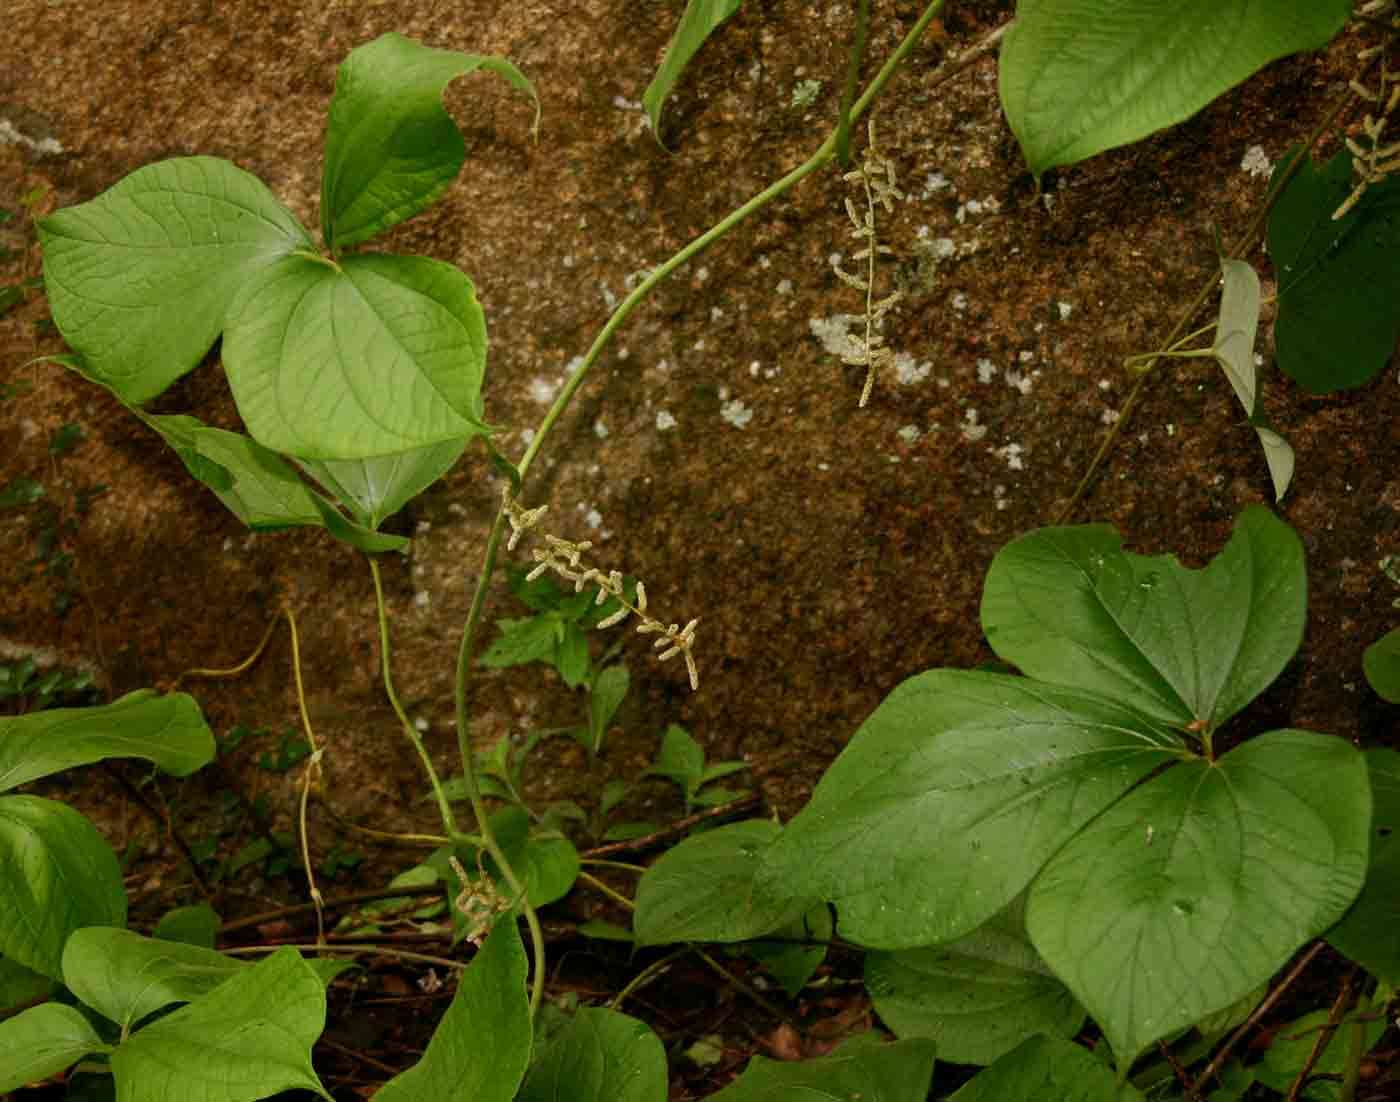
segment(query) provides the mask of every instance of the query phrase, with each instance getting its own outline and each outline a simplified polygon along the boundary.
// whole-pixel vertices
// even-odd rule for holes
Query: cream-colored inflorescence
[[[1379,53],[1381,57],[1378,85],[1373,89],[1355,79],[1351,83],[1352,92],[1371,105],[1362,122],[1364,142],[1348,136],[1346,145],[1353,158],[1354,189],[1332,214],[1334,221],[1345,217],[1361,199],[1367,189],[1400,170],[1400,140],[1383,141],[1384,132],[1400,105],[1400,70],[1391,69],[1387,52],[1391,44],[1387,42],[1362,51],[1360,60],[1367,64]],[[1395,0],[1373,0],[1359,8],[1358,14],[1376,20],[1389,20],[1393,32],[1400,31],[1400,17]]]
[[[545,546],[532,549],[532,557],[537,565],[526,577],[531,581],[550,571],[574,583],[574,592],[582,592],[587,585],[597,585],[596,605],[602,605],[611,597],[618,601],[620,609],[597,624],[599,628],[613,627],[635,614],[641,621],[636,629],[638,634],[661,636],[652,644],[659,661],[667,661],[679,655],[684,659],[692,690],[698,690],[698,671],[692,651],[698,619],[692,619],[683,627],[674,623],[667,625],[648,614],[645,586],[638,580],[635,605],[627,598],[622,572],[615,570],[605,572],[584,562],[582,556],[594,546],[590,541],[570,541],[545,533]],[[525,532],[537,526],[547,509],[547,505],[525,510],[513,497],[510,487],[503,488],[502,507],[511,529],[507,550],[515,550]]]
[[[882,299],[875,299],[876,259],[893,254],[890,249],[877,243],[876,208],[893,213],[895,199],[905,198],[897,185],[894,163],[880,153],[876,144],[873,117],[868,128],[869,141],[859,168],[845,174],[843,178],[848,183],[860,182],[864,191],[865,211],[861,212],[849,197],[845,201],[846,212],[852,224],[852,236],[865,242],[851,259],[866,262],[866,273],[862,276],[844,270],[838,257],[832,257],[832,266],[837,278],[866,294],[865,335],[853,334],[848,338],[850,347],[842,357],[844,363],[855,366],[867,366],[867,374],[859,402],[861,408],[867,406],[879,369],[893,365],[895,357],[880,332],[887,314],[904,296],[898,288]]]

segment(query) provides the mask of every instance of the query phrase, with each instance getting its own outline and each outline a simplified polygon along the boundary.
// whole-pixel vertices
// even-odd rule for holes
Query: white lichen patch
[[[952,308],[959,313],[965,311],[969,303],[968,295],[965,292],[959,291],[953,294],[950,301]]]
[[[976,442],[984,438],[988,430],[987,426],[980,424],[978,411],[974,408],[970,408],[964,411],[963,419],[959,426],[959,430],[964,440],[971,442]]]
[[[1064,321],[1070,318],[1074,309],[1073,304],[1066,301],[1058,301],[1057,307],[1060,320]]]
[[[932,366],[931,362],[917,362],[912,355],[905,352],[900,352],[895,355],[894,365],[895,375],[898,382],[903,385],[911,385],[925,381],[930,375]]]
[[[532,399],[538,403],[546,405],[553,401],[561,385],[561,380],[551,380],[541,376],[537,376],[529,383],[529,392]]]
[[[776,293],[786,295],[793,293],[793,283],[791,279],[783,278],[776,286]]]
[[[1100,421],[1106,426],[1110,426],[1116,423],[1119,419],[1120,415],[1118,411],[1110,408],[1103,411],[1100,416]]]
[[[918,441],[922,435],[922,433],[918,426],[913,424],[908,424],[903,426],[897,431],[897,435],[901,441],[908,445],[912,445]]]
[[[863,323],[863,317],[849,314],[835,314],[825,318],[809,318],[809,330],[828,354],[841,358],[855,354],[858,350],[853,336],[849,331],[852,324]]]
[[[603,420],[600,418],[594,421],[593,430],[596,436],[600,439],[606,439],[609,435],[609,430]]]
[[[1023,457],[1025,453],[1024,447],[1018,443],[1013,442],[1001,447],[992,449],[992,453],[1006,462],[1009,469],[1019,471],[1024,469]]]
[[[754,411],[739,399],[733,399],[722,403],[720,414],[722,419],[727,423],[738,429],[744,429],[752,419]]]
[[[951,185],[949,180],[943,173],[934,171],[926,177],[919,199],[926,199],[938,192],[948,189]]]
[[[1031,392],[1033,384],[1033,373],[1023,373],[1015,369],[1008,369],[1005,374],[1005,381],[1008,386],[1016,390],[1023,396],[1028,396]]]
[[[990,359],[982,358],[977,361],[976,368],[978,380],[981,384],[990,384],[997,374],[998,368]]]
[[[1240,165],[1240,169],[1252,177],[1261,177],[1268,178],[1272,174],[1273,166],[1261,145],[1256,144],[1249,147],[1243,155]]]
[[[657,430],[663,432],[668,431],[676,427],[677,421],[675,417],[669,412],[665,410],[661,410],[656,413],[655,423]]]
[[[12,144],[24,147],[41,156],[52,156],[62,154],[64,149],[60,142],[50,137],[36,139],[22,132],[8,119],[0,118],[0,144]]]

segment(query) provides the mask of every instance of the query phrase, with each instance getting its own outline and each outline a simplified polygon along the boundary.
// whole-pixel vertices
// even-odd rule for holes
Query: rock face
[[[531,781],[543,793],[592,800],[606,775],[634,775],[669,722],[684,724],[714,757],[747,759],[766,796],[788,815],[866,715],[899,681],[921,670],[990,660],[977,619],[982,580],[993,553],[1015,535],[1053,520],[1124,407],[1131,381],[1118,365],[1161,340],[1216,265],[1210,226],[1238,233],[1266,193],[1259,170],[1324,113],[1327,84],[1346,74],[1349,46],[1276,64],[1181,127],[1057,174],[1037,196],[998,109],[993,59],[933,88],[943,51],[973,43],[1005,16],[982,2],[920,46],[878,105],[879,139],[906,196],[880,217],[879,241],[894,251],[879,280],[904,292],[883,323],[889,358],[864,409],[856,408],[866,369],[840,363],[864,325],[864,297],[834,274],[858,248],[843,203],[861,197],[834,167],[811,177],[683,268],[623,325],[551,436],[522,501],[551,507],[543,531],[592,543],[597,564],[644,579],[655,616],[682,625],[694,616],[701,691],[691,693],[683,663],[653,663],[647,638],[627,638],[633,687],[605,764],[589,773],[555,746]],[[537,84],[545,111],[537,142],[526,102],[483,73],[453,84],[447,100],[467,139],[469,163],[443,201],[374,245],[458,263],[475,281],[491,334],[485,409],[504,455],[518,457],[614,305],[654,266],[815,150],[835,116],[846,31],[842,6],[747,5],[698,56],[666,112],[664,150],[647,129],[639,100],[668,37],[674,7],[599,2],[285,5],[116,0],[101,7],[17,0],[0,39],[0,208],[80,203],[152,159],[198,152],[227,158],[260,176],[307,226],[316,226],[321,142],[337,65],[351,48],[391,29],[439,46],[509,56]],[[1,483],[25,476],[46,484],[46,502],[0,515],[7,560],[24,563],[49,529],[50,557],[4,591],[0,636],[99,665],[115,693],[243,658],[284,603],[301,616],[308,693],[344,810],[432,821],[380,687],[369,571],[319,532],[248,536],[163,446],[98,389],[28,358],[61,350],[35,294],[0,321],[2,381],[34,384],[0,404]],[[1312,585],[1308,637],[1298,662],[1244,720],[1376,737],[1387,714],[1361,681],[1361,649],[1395,623],[1400,587],[1377,564],[1400,549],[1396,378],[1390,371],[1363,390],[1318,400],[1270,378],[1264,405],[1299,454],[1298,476],[1281,512],[1304,537]],[[1159,369],[1073,519],[1114,523],[1132,549],[1202,562],[1222,546],[1239,509],[1271,496],[1269,476],[1224,376],[1212,368]],[[450,769],[451,664],[501,483],[478,447],[407,513],[412,555],[385,562],[402,698]],[[472,689],[478,739],[579,721],[580,698],[535,667],[479,673]],[[293,723],[287,644],[281,639],[246,678],[198,688],[215,727]],[[160,399],[157,408],[235,424],[225,384],[211,362]],[[39,259],[23,215],[1,227],[0,284],[38,275]],[[867,69],[885,59],[914,17],[907,5],[876,3]],[[83,443],[51,459],[50,435],[69,422],[84,426]],[[499,585],[487,620],[521,613]],[[72,556],[68,571],[44,569],[56,546]]]

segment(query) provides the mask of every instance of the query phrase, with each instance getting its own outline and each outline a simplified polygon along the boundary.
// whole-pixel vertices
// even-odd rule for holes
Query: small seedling
[[[716,806],[734,800],[745,792],[726,788],[706,788],[713,782],[748,768],[747,762],[729,761],[706,765],[704,750],[684,728],[672,723],[664,733],[661,746],[654,764],[644,771],[642,776],[659,776],[669,779],[681,787],[687,813],[693,812],[696,808]]]

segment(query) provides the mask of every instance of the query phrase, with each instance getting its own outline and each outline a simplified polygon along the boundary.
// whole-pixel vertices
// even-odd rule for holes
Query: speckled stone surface
[[[597,562],[644,578],[657,614],[681,622],[697,616],[701,691],[691,694],[681,664],[655,665],[642,638],[626,643],[634,686],[605,765],[589,773],[562,745],[544,757],[537,787],[587,801],[606,775],[635,775],[669,722],[681,722],[716,755],[745,758],[772,804],[786,817],[879,700],[914,672],[991,660],[977,617],[982,575],[999,546],[1056,515],[1127,397],[1123,358],[1159,342],[1214,268],[1213,225],[1232,240],[1258,207],[1267,181],[1240,166],[1255,145],[1271,161],[1320,117],[1346,75],[1354,43],[1279,63],[1175,130],[1053,175],[1038,197],[998,108],[993,60],[933,88],[938,61],[996,27],[1004,4],[967,4],[918,50],[879,106],[879,136],[908,196],[880,229],[908,294],[885,328],[899,361],[858,411],[861,369],[841,366],[823,344],[862,303],[831,271],[830,256],[852,251],[839,172],[819,172],[692,262],[628,319],[559,424],[524,496],[549,507],[548,530],[594,541]],[[515,456],[616,302],[646,271],[814,150],[834,116],[847,6],[775,0],[747,5],[698,58],[666,114],[664,151],[645,127],[639,102],[677,6],[626,0],[512,3],[8,2],[0,37],[0,114],[24,140],[0,140],[0,208],[43,186],[39,210],[86,200],[150,160],[195,152],[225,157],[258,174],[308,226],[315,226],[323,123],[337,64],[352,47],[393,29],[437,46],[510,56],[537,84],[545,111],[539,141],[530,140],[530,105],[484,73],[454,83],[447,99],[466,136],[470,160],[444,201],[376,244],[458,263],[475,280],[492,336],[485,399],[504,453]],[[301,616],[313,715],[331,747],[328,766],[345,812],[430,824],[412,762],[379,691],[370,574],[355,556],[314,531],[250,536],[106,395],[50,366],[20,366],[60,344],[34,327],[46,311],[38,297],[0,320],[0,373],[34,387],[0,405],[0,479],[35,477],[69,510],[82,487],[107,486],[69,540],[82,597],[63,620],[50,614],[53,584],[40,574],[0,594],[0,637],[97,664],[115,692],[166,681],[190,666],[229,665],[250,651],[283,601]],[[1308,547],[1312,613],[1302,655],[1239,725],[1304,726],[1394,744],[1396,712],[1371,696],[1360,674],[1361,649],[1400,620],[1400,588],[1377,564],[1400,549],[1400,402],[1394,365],[1362,391],[1315,399],[1272,377],[1264,404],[1299,455],[1298,475],[1282,510]],[[1158,373],[1076,518],[1117,525],[1131,548],[1200,563],[1222,547],[1239,508],[1271,497],[1266,468],[1223,374],[1194,365]],[[451,665],[500,483],[477,449],[409,511],[412,556],[386,561],[401,694],[445,767],[451,767]],[[478,740],[574,721],[579,701],[546,672],[488,671],[473,682]],[[196,687],[212,721],[283,728],[295,722],[286,639],[243,680]],[[184,379],[158,405],[232,426],[237,414],[212,363]],[[875,3],[869,58],[882,61],[917,14],[909,3]],[[0,283],[38,274],[39,256],[21,221],[8,224]],[[31,516],[0,514],[0,547],[11,565],[31,557]],[[46,452],[51,431],[76,420],[88,438],[57,463]],[[290,781],[251,771],[248,785],[287,800]],[[800,105],[803,80],[823,81],[811,105]],[[515,612],[499,586],[489,615]]]

